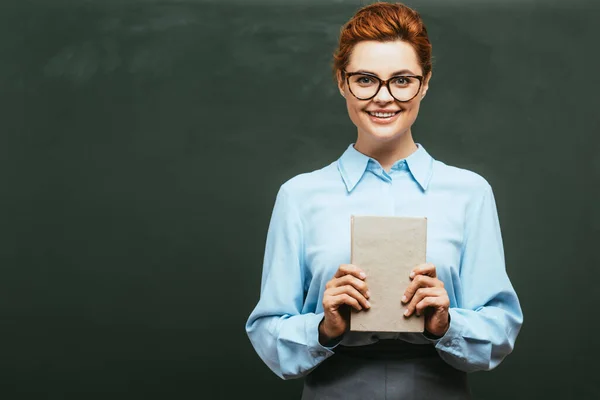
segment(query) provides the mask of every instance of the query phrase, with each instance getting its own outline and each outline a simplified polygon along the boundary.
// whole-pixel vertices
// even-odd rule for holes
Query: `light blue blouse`
[[[438,277],[444,282],[450,301],[450,328],[442,338],[433,340],[420,333],[382,334],[347,332],[340,343],[347,345],[364,345],[384,338],[404,340],[413,343],[432,343],[442,358],[453,367],[467,372],[493,369],[512,351],[523,320],[520,303],[506,272],[502,239],[493,191],[486,180],[475,173],[434,160],[420,144],[415,152],[405,159],[397,161],[388,174],[377,161],[357,151],[352,143],[338,160],[321,169],[294,177],[281,186],[276,198],[267,235],[259,300],[246,322],[246,331],[256,352],[273,372],[285,380],[304,376],[335,352],[335,347],[324,347],[319,342],[318,326],[323,317],[322,299],[326,284],[333,276],[340,264],[350,263],[350,215],[386,215],[427,217],[427,261],[436,265]]]

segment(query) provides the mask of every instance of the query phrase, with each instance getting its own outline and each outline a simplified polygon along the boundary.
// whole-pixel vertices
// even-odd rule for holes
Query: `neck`
[[[359,135],[354,147],[358,151],[378,161],[383,168],[388,172],[396,161],[403,159],[415,152],[418,148],[413,139],[411,131],[409,129],[407,132],[396,139],[384,142],[379,142],[367,139],[363,136]]]

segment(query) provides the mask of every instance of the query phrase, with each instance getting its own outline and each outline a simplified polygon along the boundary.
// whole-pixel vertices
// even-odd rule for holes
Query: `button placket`
[[[394,187],[394,182],[395,178],[394,175],[396,175],[395,171],[391,171],[390,176],[390,180],[388,183],[388,187],[389,201],[391,210],[390,214],[392,215],[396,215],[397,205],[398,202],[396,190]]]

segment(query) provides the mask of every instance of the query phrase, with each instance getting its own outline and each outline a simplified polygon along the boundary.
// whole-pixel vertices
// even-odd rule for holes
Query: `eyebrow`
[[[411,75],[418,75],[413,72],[407,69],[403,69],[403,70],[396,71],[391,74],[391,76],[404,75],[406,74]],[[380,76],[374,72],[360,69],[362,70],[357,70],[356,72],[360,73],[364,73],[371,74],[376,76]]]

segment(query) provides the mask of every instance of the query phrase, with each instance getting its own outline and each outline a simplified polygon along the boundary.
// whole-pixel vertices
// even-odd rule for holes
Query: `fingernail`
[[[409,310],[407,310],[404,312],[404,316],[408,316],[409,314]]]
[[[414,278],[415,274],[414,272],[411,272],[409,276],[411,277],[409,278]]]
[[[366,297],[369,298],[370,298],[370,291],[367,291],[366,293]]]
[[[407,297],[405,296],[403,296],[401,300],[402,302],[406,302],[407,301]]]
[[[370,302],[367,300],[366,302],[367,308],[370,308],[371,306]]]
[[[361,278],[364,278],[362,279],[366,278],[366,274],[364,272],[360,272],[360,274],[359,274]]]

